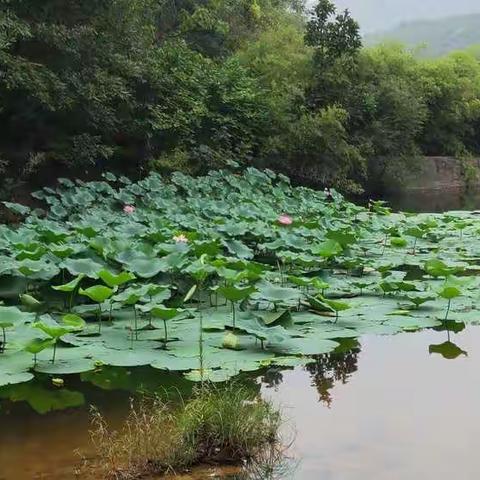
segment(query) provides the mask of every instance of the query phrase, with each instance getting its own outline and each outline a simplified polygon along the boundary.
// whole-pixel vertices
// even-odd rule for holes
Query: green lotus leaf
[[[35,312],[40,310],[42,306],[42,302],[41,302],[32,296],[27,294],[21,294],[19,297],[21,302],[24,307],[30,311]]]
[[[420,294],[409,294],[405,297],[411,302],[418,308],[422,305],[428,302],[434,301],[436,296],[430,295],[427,293],[422,294],[418,293]]]
[[[53,375],[67,375],[78,374],[91,371],[95,369],[96,364],[94,360],[80,357],[78,358],[64,358],[64,352],[68,349],[58,349],[58,357],[60,358],[53,363],[49,360],[38,361],[35,367],[35,372],[43,373]]]
[[[448,267],[445,263],[438,259],[431,259],[426,261],[424,265],[424,270],[430,275],[434,277],[446,277],[455,274],[458,270],[454,267]]]
[[[58,339],[67,334],[71,332],[71,328],[64,327],[53,321],[36,321],[32,326],[42,331],[54,339]]]
[[[167,308],[161,305],[159,305],[154,307],[150,310],[153,316],[162,320],[167,321],[172,319],[179,315],[184,310],[172,308]]]
[[[24,312],[15,307],[6,307],[0,305],[0,326],[4,325],[5,328],[31,321],[34,318],[32,314]]]
[[[120,286],[136,278],[132,273],[128,272],[122,272],[118,274],[114,274],[107,270],[104,269],[97,273],[101,280],[103,280],[105,284],[112,288]]]
[[[256,290],[253,286],[242,287],[228,286],[222,286],[217,289],[218,293],[228,300],[232,302],[239,302],[244,300],[251,296]]]
[[[275,303],[288,303],[292,301],[297,301],[301,297],[301,293],[297,289],[284,287],[280,287],[276,285],[266,282],[258,285],[258,292],[254,296],[254,298],[259,298]]]
[[[391,247],[402,248],[407,246],[407,240],[401,237],[392,237],[390,240]]]
[[[85,279],[85,274],[81,273],[83,274],[78,275],[76,278],[69,282],[65,284],[56,286],[52,286],[53,289],[58,291],[67,292],[71,292],[75,291],[84,277]]]
[[[27,372],[18,372],[20,373],[12,372],[8,372],[0,371],[0,387],[11,385],[20,384],[31,381],[34,377],[33,373]]]
[[[291,319],[289,310],[283,309],[277,311],[255,312],[256,316],[260,317],[267,326],[288,322]]]
[[[357,242],[357,238],[355,234],[352,230],[346,229],[340,230],[332,230],[326,233],[326,238],[337,242],[344,248],[354,244]]]
[[[73,329],[77,331],[85,329],[86,323],[79,315],[73,314],[67,314],[62,317],[62,324]]]
[[[46,349],[52,347],[54,342],[52,338],[43,339],[41,338],[34,338],[29,342],[25,345],[24,350],[32,354],[36,355]]]
[[[3,204],[7,208],[11,211],[19,215],[20,215],[24,216],[29,214],[31,210],[29,207],[16,203],[8,202],[4,201]]]
[[[78,276],[82,274],[87,277],[94,279],[98,279],[98,272],[101,271],[104,267],[103,265],[91,259],[86,258],[84,259],[74,259],[68,258],[60,265],[64,268],[73,276]]]
[[[340,243],[333,239],[329,239],[324,242],[314,247],[313,251],[314,255],[318,255],[325,258],[331,258],[336,256],[342,253],[343,249]]]
[[[114,294],[114,290],[108,287],[101,285],[95,285],[85,289],[80,288],[79,293],[81,295],[86,296],[96,303],[101,303],[110,298]]]
[[[413,226],[408,228],[403,232],[407,235],[413,237],[417,239],[422,239],[424,236],[426,232],[426,228],[422,228],[421,226]]]
[[[166,269],[166,265],[161,259],[155,258],[137,258],[127,264],[128,268],[137,275],[142,278],[146,278],[146,279],[154,277],[158,274]]]

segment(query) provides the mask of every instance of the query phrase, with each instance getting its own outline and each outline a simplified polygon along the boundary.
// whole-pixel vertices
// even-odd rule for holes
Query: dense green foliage
[[[104,0],[96,2],[72,1],[66,9],[60,1],[2,0],[0,4],[0,117],[2,128],[0,135],[0,198],[24,198],[21,182],[43,185],[60,175],[96,178],[104,171],[114,171],[141,179],[151,170],[197,174],[234,164],[264,166],[289,174],[295,182],[318,186],[334,186],[346,192],[379,189],[388,181],[400,179],[403,171],[419,164],[418,155],[480,155],[479,137],[480,67],[475,52],[464,52],[434,61],[420,61],[400,47],[362,48],[358,25],[348,12],[338,12],[329,0],[321,0],[311,12],[305,12],[302,0]]]
[[[29,381],[39,375],[81,374],[84,381],[108,379],[103,368],[149,366],[161,371],[179,371],[190,381],[225,381],[241,372],[256,371],[269,366],[286,367],[311,363],[311,355],[336,351],[342,338],[355,338],[364,333],[391,333],[427,327],[445,327],[445,321],[477,322],[479,308],[478,245],[479,221],[475,214],[410,215],[394,214],[379,201],[368,208],[354,206],[334,191],[332,196],[302,187],[293,188],[285,176],[250,168],[242,175],[221,171],[195,178],[178,173],[168,180],[155,173],[136,183],[108,174],[105,181],[73,183],[64,179],[56,190],[47,188],[34,195],[48,206],[45,211],[7,203],[8,208],[26,217],[17,227],[0,227],[0,320],[0,386],[6,384],[8,397],[9,386]]]
[[[474,45],[480,44],[480,14],[477,12],[469,15],[459,16],[451,16],[444,18],[432,20],[421,20],[404,23],[390,30],[372,34],[365,36],[365,45],[372,46],[389,41],[401,42],[411,48],[416,48],[419,56],[428,57],[436,57],[444,55],[456,50],[465,49]]]

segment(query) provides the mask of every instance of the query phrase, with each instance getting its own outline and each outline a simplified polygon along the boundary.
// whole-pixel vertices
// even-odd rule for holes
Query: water
[[[429,346],[447,341],[447,332],[428,331],[390,336],[368,336],[361,338],[360,347],[346,354],[320,356],[315,364],[289,371],[269,371],[262,378],[262,393],[281,407],[287,420],[284,435],[289,439],[295,433],[294,443],[289,452],[297,467],[283,479],[309,480],[319,478],[327,480],[398,480],[424,478],[467,480],[475,478],[480,469],[480,458],[476,453],[480,429],[477,413],[480,398],[480,328],[472,327],[451,336],[451,340],[467,353],[453,360],[429,352]],[[23,404],[14,405],[10,415],[1,416],[0,445],[0,479],[5,480],[27,480],[38,479],[65,480],[75,478],[73,466],[79,463],[78,450],[88,456],[91,452],[88,433],[89,419],[87,410],[83,408],[41,416],[35,414]],[[128,394],[120,391],[106,392],[89,387],[88,399],[96,402],[108,415],[110,423],[119,424],[128,408]],[[209,468],[186,478],[207,478],[222,470]]]
[[[480,328],[471,328],[455,336],[455,342],[469,354],[450,361],[429,351],[429,345],[443,343],[447,333],[429,331],[385,337],[365,337],[362,341],[362,349],[356,359],[356,371],[351,373],[345,381],[336,381],[326,402],[323,390],[323,378],[298,370],[285,374],[283,381],[270,396],[283,405],[297,431],[294,452],[301,460],[293,478],[301,480],[319,479],[326,480],[403,480],[407,479],[466,480],[477,478],[480,471],[480,458],[477,454],[477,440],[480,434],[480,423],[477,412],[480,398]]]
[[[477,414],[480,401],[480,327],[471,327],[450,336],[451,342],[458,346],[451,359],[444,358],[431,347],[448,341],[447,333],[432,330],[392,336],[366,336],[360,339],[359,344],[347,353],[319,356],[313,365],[288,371],[269,370],[257,381],[263,395],[279,405],[288,421],[283,429],[285,438],[290,439],[295,431],[294,442],[288,453],[291,470],[274,478],[281,480],[404,480],[408,479],[471,480],[478,477],[480,470],[480,457],[477,453],[477,442],[480,437],[480,421]],[[73,480],[82,455],[88,456],[93,454],[89,438],[89,415],[87,406],[39,415],[22,398],[21,391],[12,396],[17,402],[0,400],[0,480]],[[191,385],[152,371],[134,369],[129,371],[114,371],[105,378],[67,378],[65,388],[84,396],[86,405],[93,403],[106,413],[112,425],[120,425],[128,410],[129,398],[141,382],[152,388],[167,384],[176,384],[187,394]],[[396,208],[420,211],[440,211],[465,207],[472,210],[480,207],[480,196],[460,197],[456,194],[424,193],[390,200]],[[35,384],[34,408],[45,409],[58,405],[60,393],[45,377]],[[183,477],[187,480],[211,478],[258,480],[266,477],[244,475],[231,468],[206,467]]]
[[[399,194],[392,195],[387,199],[392,207],[397,210],[416,212],[443,212],[451,210],[475,210],[480,208],[480,189],[471,189],[466,191],[461,189],[443,190],[412,190]]]

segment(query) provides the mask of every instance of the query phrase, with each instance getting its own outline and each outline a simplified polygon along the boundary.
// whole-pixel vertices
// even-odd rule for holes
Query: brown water
[[[296,430],[295,441],[288,453],[298,461],[296,469],[279,478],[305,480],[321,479],[330,480],[403,480],[407,479],[468,480],[477,478],[480,471],[480,457],[477,453],[480,425],[478,410],[480,403],[480,328],[472,326],[450,339],[469,355],[450,360],[429,352],[429,346],[447,341],[447,332],[426,331],[392,336],[368,336],[361,339],[361,348],[345,355],[328,355],[319,357],[317,363],[291,371],[272,371],[263,376],[262,393],[280,406],[288,420],[285,427],[287,437]],[[1,417],[0,444],[0,479],[8,480],[56,479],[63,480],[75,478],[72,466],[78,463],[77,449],[89,454],[88,415],[84,409],[39,416],[20,409],[19,413]],[[110,402],[109,417],[115,422],[124,417],[126,406],[125,395],[111,392],[106,395]],[[214,478],[222,470],[209,468],[186,478]]]

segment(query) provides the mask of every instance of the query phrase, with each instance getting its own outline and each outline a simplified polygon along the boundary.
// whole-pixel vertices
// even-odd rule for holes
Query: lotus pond
[[[393,213],[383,202],[373,202],[366,208],[356,206],[334,192],[332,196],[304,188],[293,188],[285,177],[252,169],[241,175],[219,172],[197,179],[177,174],[167,181],[154,174],[136,183],[107,174],[104,181],[85,183],[61,179],[56,190],[47,188],[33,195],[44,206],[35,210],[16,204],[5,205],[24,220],[14,226],[0,226],[0,396],[3,400],[1,451],[10,452],[0,463],[8,466],[14,430],[28,446],[28,437],[40,442],[40,437],[28,428],[31,411],[43,413],[95,403],[111,411],[111,416],[121,420],[133,392],[178,390],[186,395],[196,381],[224,382],[238,376],[265,393],[285,402],[295,404],[289,391],[309,392],[312,380],[326,405],[336,380],[342,385],[357,367],[360,343],[367,352],[371,345],[402,345],[405,370],[396,365],[401,379],[408,369],[414,378],[421,369],[412,363],[411,352],[421,338],[428,354],[438,362],[454,359],[457,366],[468,360],[465,349],[454,344],[454,334],[476,340],[480,297],[478,286],[480,218],[475,211],[434,214]],[[74,429],[87,436],[85,409],[70,412],[35,420],[35,430],[57,429],[64,443],[76,448],[86,442],[64,442]],[[364,367],[367,376],[387,364],[393,359],[383,346],[375,357],[376,367]],[[323,418],[314,432],[326,429],[326,438],[339,438],[341,431]],[[363,478],[354,467],[352,476],[334,469],[325,478]],[[3,478],[22,478],[11,464]],[[290,416],[299,424],[307,405]],[[25,424],[18,428],[19,411]],[[297,441],[302,446],[303,428]],[[42,466],[34,474],[47,472]],[[423,333],[401,334],[426,329]],[[24,478],[33,478],[30,470]]]

